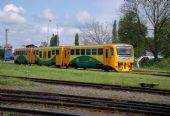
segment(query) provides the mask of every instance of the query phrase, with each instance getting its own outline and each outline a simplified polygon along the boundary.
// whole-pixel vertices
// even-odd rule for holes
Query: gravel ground
[[[37,109],[44,110],[53,111],[67,113],[80,115],[85,116],[133,116],[131,115],[135,116],[133,115],[138,116],[146,116],[142,114],[137,114],[124,112],[112,111],[104,111],[100,110],[102,111],[91,109],[85,109],[81,108],[69,107],[65,107],[61,106],[59,107],[47,105],[46,106],[44,105],[39,105],[33,104],[35,105],[22,104],[22,105],[20,104],[13,103],[9,104],[2,104],[0,105],[13,107],[24,108],[22,107],[27,108],[34,109],[39,110]],[[4,113],[0,113],[4,115],[8,113],[2,112]],[[15,114],[17,115],[16,112]],[[25,115],[28,116],[30,115]],[[12,114],[14,114],[13,112]],[[9,113],[8,114],[9,116]]]
[[[147,93],[137,92],[121,91],[106,90],[102,90],[90,88],[79,87],[75,87],[69,86],[60,85],[54,86],[56,85],[51,85],[50,88],[47,89],[43,88],[39,89],[39,91],[53,92],[56,93],[67,94],[74,95],[89,96],[96,97],[109,98],[121,100],[130,100],[139,101],[150,102],[161,103],[170,104],[170,96],[168,95],[151,94]]]

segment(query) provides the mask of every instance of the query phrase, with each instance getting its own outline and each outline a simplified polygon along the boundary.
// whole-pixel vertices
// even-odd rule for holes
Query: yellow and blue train
[[[28,48],[23,48],[15,49],[14,56],[14,62],[18,64],[31,64],[46,65],[50,66],[51,65],[55,65],[59,67],[62,66],[78,68],[85,68],[83,69],[90,68],[96,68],[106,70],[124,71],[132,71],[134,67],[134,50],[132,45],[126,44],[105,44],[101,45],[90,45],[70,46],[66,46],[48,47]]]

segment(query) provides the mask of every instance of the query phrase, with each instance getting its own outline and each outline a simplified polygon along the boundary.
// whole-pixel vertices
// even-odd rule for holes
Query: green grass
[[[166,73],[170,73],[170,68],[166,68],[152,67],[143,67],[141,68],[135,68],[135,71],[141,71],[154,72],[159,72]]]
[[[126,73],[111,72],[97,71],[82,70],[68,69],[61,69],[48,67],[42,66],[43,67],[37,66],[20,65],[12,64],[2,64],[1,62],[0,67],[0,74],[3,75],[22,76],[33,77],[38,78],[42,78],[58,80],[65,80],[72,81],[85,82],[98,83],[119,85],[128,86],[139,86],[139,83],[160,83],[159,88],[164,89],[170,89],[170,78],[158,76],[145,75]],[[1,85],[5,83],[0,83]]]

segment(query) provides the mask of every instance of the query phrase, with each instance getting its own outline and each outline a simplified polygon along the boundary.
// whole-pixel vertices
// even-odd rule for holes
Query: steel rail
[[[21,91],[16,91],[16,90],[12,92],[14,93],[9,93],[9,91],[7,91],[4,90],[1,94],[0,101],[5,102],[13,102],[26,103],[30,103],[54,105],[70,106],[75,107],[92,108],[104,110],[109,110],[114,111],[114,110],[130,112],[144,113],[156,115],[170,115],[170,105],[168,105],[153,103],[140,102],[132,101],[124,101],[126,100],[120,101],[111,99],[103,98],[88,97],[82,96],[65,95],[61,94],[53,94],[41,92],[37,92]],[[13,91],[11,89],[10,92],[11,92]],[[6,94],[7,96],[4,95]]]
[[[36,115],[34,114],[41,115],[48,116],[46,115],[51,116],[81,116],[79,115],[66,113],[56,112],[41,110],[36,110],[30,109],[20,108],[8,107],[4,107],[0,106],[0,111],[11,112],[20,113],[29,114]]]
[[[28,77],[22,77],[14,76],[0,75],[0,76],[5,77],[13,77],[15,78],[27,80],[35,82],[50,84],[63,85],[75,86],[80,87],[87,87],[100,89],[109,90],[114,90],[125,91],[140,92],[150,93],[159,94],[166,95],[170,95],[170,90],[156,89],[149,88],[137,87],[124,86],[114,85],[103,84],[89,83],[80,82],[68,81],[59,80],[45,79],[36,78]]]
[[[147,75],[160,76],[166,77],[170,77],[170,74],[164,74],[160,73],[162,74],[158,73],[148,72],[129,72],[132,74],[136,74]]]
[[[166,74],[170,74],[170,72],[165,72],[161,71],[163,72],[159,71],[156,72],[152,71],[143,71],[139,70],[135,70],[131,72],[140,72],[153,73]]]

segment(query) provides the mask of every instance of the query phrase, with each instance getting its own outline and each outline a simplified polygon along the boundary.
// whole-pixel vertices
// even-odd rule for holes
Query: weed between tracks
[[[163,89],[170,89],[170,78],[160,76],[142,75],[138,74],[122,73],[112,72],[94,71],[84,70],[66,69],[50,68],[45,66],[39,67],[41,66],[32,66],[24,65],[8,64],[4,64],[0,63],[0,74],[4,75],[19,76],[23,76],[39,78],[62,80],[72,81],[83,82],[98,83],[119,85],[126,86],[139,86],[139,83],[158,83],[160,84],[158,88]],[[0,86],[10,85],[16,83],[3,80],[0,77]],[[33,86],[34,86],[34,84],[32,85],[24,82],[24,85]],[[21,82],[16,82],[18,84]]]

